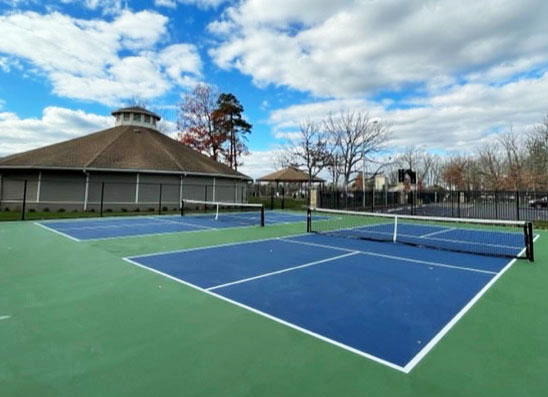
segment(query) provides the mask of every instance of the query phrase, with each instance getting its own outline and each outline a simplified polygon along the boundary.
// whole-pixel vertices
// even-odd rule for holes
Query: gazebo
[[[256,181],[259,183],[275,183],[276,189],[277,191],[280,184],[281,183],[285,191],[288,183],[289,185],[298,186],[298,190],[302,191],[303,184],[313,183],[318,184],[323,184],[325,180],[316,176],[309,181],[309,177],[307,173],[300,170],[294,167],[288,167],[283,169],[259,178]]]

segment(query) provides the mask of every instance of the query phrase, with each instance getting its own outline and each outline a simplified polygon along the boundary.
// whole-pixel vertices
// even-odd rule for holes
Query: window
[[[133,115],[133,120],[136,121],[141,121],[141,114],[135,113]]]
[[[144,115],[144,122],[146,123],[150,123],[150,115]]]
[[[126,120],[126,121],[130,119],[130,114],[128,113],[124,113],[123,115],[123,119]]]

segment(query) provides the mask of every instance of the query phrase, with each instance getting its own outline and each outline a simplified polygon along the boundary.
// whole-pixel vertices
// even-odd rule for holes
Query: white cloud
[[[379,119],[391,124],[393,133],[390,145],[395,149],[411,145],[419,145],[429,150],[448,151],[461,150],[470,151],[482,143],[489,142],[498,131],[513,128],[517,131],[525,131],[533,125],[540,122],[548,108],[548,72],[539,78],[524,79],[499,86],[477,83],[456,86],[445,92],[435,94],[428,98],[410,99],[409,103],[418,106],[413,108],[390,110],[377,103],[359,99],[332,100],[292,106],[271,112],[269,120],[272,126],[274,136],[279,139],[286,139],[298,126],[299,121],[307,119],[319,121],[330,112],[336,113],[343,109],[367,111],[371,117]]]
[[[273,172],[276,171],[275,167],[278,150],[274,149],[273,150],[259,151],[250,151],[250,154],[244,157],[243,158],[243,165],[239,167],[239,171],[255,179]]]
[[[155,0],[154,2],[155,6],[160,7],[164,7],[171,8],[173,9],[177,7],[177,4],[176,0]]]
[[[470,73],[475,80],[482,79],[476,74],[486,72],[488,78],[519,73],[529,68],[545,64],[548,60],[548,25],[544,22],[548,11],[548,2],[541,0],[490,0],[486,1],[466,0],[457,2],[441,1],[414,2],[403,0],[369,1],[291,0],[244,0],[225,10],[222,17],[209,25],[209,31],[220,34],[218,47],[211,49],[210,54],[221,68],[236,69],[252,77],[257,85],[273,84],[286,86],[319,96],[344,97],[368,94],[381,90],[400,90],[411,84],[438,85]]]
[[[46,75],[53,85],[54,93],[68,97],[96,101],[110,105],[118,103],[124,98],[139,97],[148,99],[163,95],[175,85],[186,87],[201,76],[202,63],[195,46],[191,44],[177,43],[164,48],[156,49],[166,34],[167,18],[157,13],[144,11],[134,13],[126,10],[109,22],[95,19],[89,20],[77,19],[58,13],[52,13],[44,15],[33,12],[15,13],[0,16],[0,37],[7,38],[0,41],[0,53],[8,54],[10,59],[21,60],[31,65],[28,69]],[[6,67],[2,61],[2,70]]]
[[[87,113],[81,110],[75,110],[57,107],[46,107],[41,118],[20,119],[16,114],[8,112],[0,113],[0,140],[2,144],[0,148],[0,157],[15,153],[29,150],[77,137],[114,126],[114,119],[110,117]]]
[[[231,0],[154,0],[155,6],[160,7],[176,8],[177,4],[188,5],[192,5],[196,6],[201,9],[216,8],[220,5]]]

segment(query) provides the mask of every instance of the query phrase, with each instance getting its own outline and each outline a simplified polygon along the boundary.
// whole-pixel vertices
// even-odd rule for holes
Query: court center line
[[[377,253],[369,251],[357,251],[360,253],[366,255],[373,256],[402,261],[421,264],[438,267],[449,268],[457,270],[469,271],[474,272],[495,275],[498,273],[496,272],[490,271],[473,268],[465,267],[421,260],[391,255]],[[280,240],[304,245],[315,246],[325,248],[337,249],[345,251],[349,251],[354,252],[354,250],[333,246],[322,244],[293,240],[286,239],[281,237]]]
[[[218,230],[214,227],[207,226],[203,225],[200,225],[182,221],[183,222],[178,221],[168,220],[153,218],[151,218],[160,223],[156,223],[156,225],[165,224],[185,225],[201,228],[213,230]]]
[[[340,259],[346,257],[354,255],[362,254],[358,251],[348,253],[312,262],[292,267],[259,275],[219,285],[212,287],[206,288],[207,291],[210,291],[233,285],[244,283],[250,281],[267,277],[283,273],[316,265]]]
[[[9,315],[3,315],[5,316],[0,316],[0,321],[9,319],[10,318],[12,317]]]
[[[447,229],[441,230],[434,232],[426,234],[419,236],[420,238],[424,238],[440,234],[455,230],[457,229],[455,228],[449,228]]]

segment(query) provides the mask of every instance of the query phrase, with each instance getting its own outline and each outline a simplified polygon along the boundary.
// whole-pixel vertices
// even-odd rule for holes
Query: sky
[[[505,130],[525,131],[543,120],[548,108],[548,2],[544,0],[337,0],[161,0],[139,1],[103,0],[0,0],[0,157],[91,133],[114,125],[110,111],[138,100],[163,117],[168,128],[175,129],[177,106],[197,82],[215,86],[222,92],[233,93],[244,106],[246,119],[254,126],[248,144],[250,150],[241,171],[255,178],[275,170],[275,159],[281,143],[296,131],[301,120],[320,120],[327,115],[345,110],[362,111],[391,125],[392,135],[389,146],[394,151],[412,146],[442,154],[472,152]]]

